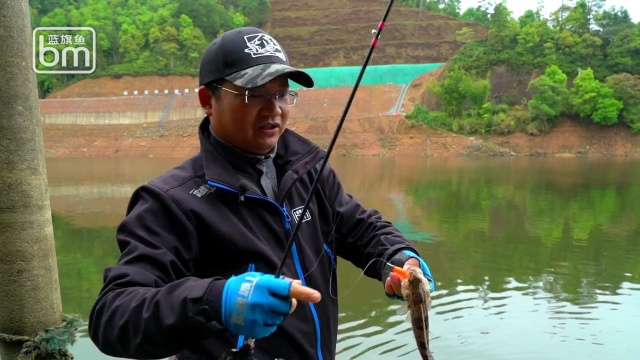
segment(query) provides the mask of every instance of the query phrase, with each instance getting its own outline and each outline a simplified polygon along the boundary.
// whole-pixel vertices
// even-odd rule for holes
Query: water
[[[424,159],[334,158],[331,162],[343,179],[344,186],[366,205],[376,207],[413,240],[430,265],[437,282],[431,313],[431,345],[436,359],[604,359],[636,359],[640,348],[640,241],[640,162],[619,160],[557,159]],[[118,255],[113,236],[135,186],[162,173],[180,160],[141,159],[50,159],[47,163],[64,311],[86,317],[101,285],[103,268],[113,263]],[[360,270],[341,260],[339,267],[340,326],[337,359],[419,359],[409,325],[395,310],[402,304],[385,297],[380,283],[362,276]],[[73,349],[76,359],[111,359],[97,352],[83,328]]]

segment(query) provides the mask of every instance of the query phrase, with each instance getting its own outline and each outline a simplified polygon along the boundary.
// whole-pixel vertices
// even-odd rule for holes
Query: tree
[[[610,76],[606,79],[606,85],[613,90],[613,96],[624,104],[621,113],[621,115],[624,121],[635,131],[640,131],[640,76],[626,73],[621,73]]]
[[[199,64],[202,49],[204,49],[207,45],[204,35],[200,29],[193,26],[193,23],[189,17],[183,14],[181,15],[179,20],[180,24],[179,39],[182,45],[182,50],[181,52],[185,58],[184,60],[187,68],[196,68]]]
[[[521,28],[517,36],[517,42],[515,50],[516,58],[523,64],[528,64],[533,65],[543,59],[544,55],[542,46],[543,42],[543,36],[536,26],[536,23],[532,23]]]
[[[555,32],[549,25],[546,19],[542,18],[539,12],[528,11],[518,19],[519,27],[516,38],[514,61],[530,68],[542,69],[558,61],[553,59],[558,57],[553,44]]]
[[[481,80],[461,69],[455,68],[448,71],[445,79],[430,86],[430,89],[442,104],[443,109],[446,114],[452,117],[462,117],[471,112],[479,112],[487,101],[490,88],[489,80]]]
[[[489,14],[486,10],[479,7],[474,8],[468,8],[461,14],[460,19],[467,21],[476,22],[488,26],[489,24]]]
[[[564,71],[572,75],[577,75],[577,70],[579,65],[575,60],[574,50],[580,41],[580,35],[577,34],[568,29],[563,29],[556,34],[555,41],[555,48],[549,48],[549,53],[555,55],[555,63]]]
[[[615,36],[613,42],[608,46],[607,51],[608,57],[607,62],[612,72],[617,73],[627,72],[627,73],[640,75],[640,45],[640,22],[633,28],[623,31]]]
[[[32,36],[28,3],[24,1],[9,1],[0,6],[0,32],[4,37],[3,51],[0,51],[0,66],[3,70],[3,86],[0,91],[0,181],[0,265],[0,333],[30,337],[47,328],[59,325],[62,320],[62,307],[48,190],[42,132],[35,74],[31,69]],[[6,343],[0,340],[0,359],[15,359],[22,346],[21,342]]]
[[[587,4],[585,0],[579,0],[575,6],[570,10],[568,14],[564,20],[565,27],[580,36],[589,32],[590,24],[590,11]]]
[[[618,9],[612,6],[611,8],[595,15],[594,22],[597,27],[597,31],[603,41],[603,48],[606,49],[617,35],[626,30],[633,28],[634,24],[627,10],[623,8]]]
[[[237,0],[237,10],[246,17],[246,25],[250,26],[261,27],[265,25],[268,21],[271,13],[271,6],[267,0]]]
[[[536,12],[532,10],[527,10],[517,19],[519,28],[524,28],[528,26],[530,26],[539,21],[542,19],[540,12]]]
[[[498,3],[494,8],[492,13],[489,18],[489,23],[490,29],[488,35],[488,43],[498,51],[504,50],[511,47],[511,41],[514,37],[517,26],[511,15],[511,11],[502,3]]]
[[[104,0],[87,0],[83,7],[79,9],[83,23],[82,26],[86,26],[94,28],[97,36],[97,57],[103,59],[109,59],[109,62],[101,61],[96,62],[99,68],[106,68],[110,63],[118,61],[119,46],[118,41],[118,30],[116,25],[113,7]]]
[[[40,26],[49,27],[60,27],[67,26],[68,22],[66,17],[66,13],[62,8],[57,8],[43,17],[40,22]]]
[[[595,80],[593,71],[589,68],[580,72],[574,81],[574,85],[571,91],[572,95],[573,111],[582,118],[589,118],[594,112],[600,86],[597,80]]]
[[[566,16],[565,23],[568,28],[581,35],[591,32],[597,16],[602,10],[604,8],[605,0],[578,0]]]
[[[232,28],[232,18],[221,0],[179,0],[175,16],[178,17],[183,14],[188,16],[193,22],[194,26],[201,29],[207,41],[211,41],[217,36],[220,31],[225,31]]]
[[[532,98],[527,104],[533,120],[540,120],[547,123],[555,122],[566,109],[569,98],[569,91],[567,88],[567,77],[558,66],[552,65],[546,69],[545,73],[530,82],[527,90],[535,92]]]
[[[618,121],[618,116],[622,107],[622,103],[613,97],[613,90],[595,79],[593,71],[590,67],[585,70],[582,70],[576,78],[574,82],[574,86],[571,91],[573,108],[574,112],[584,119],[590,118],[595,122],[604,125],[611,125]]]
[[[587,13],[589,22],[589,27],[591,28],[595,23],[595,19],[597,16],[597,14],[600,14],[604,8],[606,1],[607,0],[583,0],[586,4]]]
[[[457,17],[461,16],[460,15],[461,9],[461,0],[446,0],[442,8],[442,12],[446,15]]]
[[[549,20],[551,27],[555,29],[559,32],[565,29],[566,23],[566,19],[569,15],[573,8],[573,7],[570,1],[563,1],[559,8],[554,11],[551,15]]]
[[[125,62],[133,62],[138,58],[140,51],[144,46],[146,40],[141,30],[137,28],[134,24],[123,24],[119,34],[120,51],[120,55],[124,63]]]
[[[620,112],[623,107],[623,103],[620,101],[615,99],[613,95],[613,90],[605,85],[601,85],[598,92],[598,97],[595,106],[595,110],[592,116],[595,123],[609,126],[618,122]]]
[[[604,61],[604,57],[602,49],[602,42],[601,38],[590,33],[586,33],[581,36],[574,49],[572,54],[570,54],[574,64],[581,67],[589,67],[593,69],[597,78],[604,79],[603,70],[605,66]]]

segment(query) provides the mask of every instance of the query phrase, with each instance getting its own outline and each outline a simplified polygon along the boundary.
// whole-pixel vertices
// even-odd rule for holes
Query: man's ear
[[[198,95],[201,106],[207,116],[212,116],[212,105],[211,103],[212,99],[212,95],[210,91],[204,86],[200,86],[198,90]]]

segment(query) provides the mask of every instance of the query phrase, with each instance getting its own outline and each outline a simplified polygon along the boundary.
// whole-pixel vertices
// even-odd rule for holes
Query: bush
[[[420,104],[417,104],[410,113],[409,113],[404,117],[412,123],[422,125],[427,125],[435,128],[439,128],[451,131],[452,127],[452,121],[445,113],[441,112],[431,112]]]
[[[416,104],[412,111],[407,114],[406,114],[405,118],[411,122],[413,123],[420,124],[427,124],[429,120],[430,116],[429,112],[426,108],[419,104]]]
[[[547,132],[551,129],[551,125],[545,121],[541,120],[535,120],[531,122],[526,126],[525,132],[530,135],[536,136]]]
[[[497,113],[493,118],[493,123],[492,132],[499,134],[509,134],[513,133],[517,131],[517,120],[511,114],[507,113]]]

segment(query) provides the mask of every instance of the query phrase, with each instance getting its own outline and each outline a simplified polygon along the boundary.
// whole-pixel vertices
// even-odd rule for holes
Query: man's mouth
[[[260,126],[259,129],[264,130],[273,130],[278,128],[280,126],[276,123],[269,123]]]
[[[270,138],[276,136],[280,134],[280,127],[278,123],[267,123],[262,125],[257,128],[258,132],[263,136],[269,137]]]

